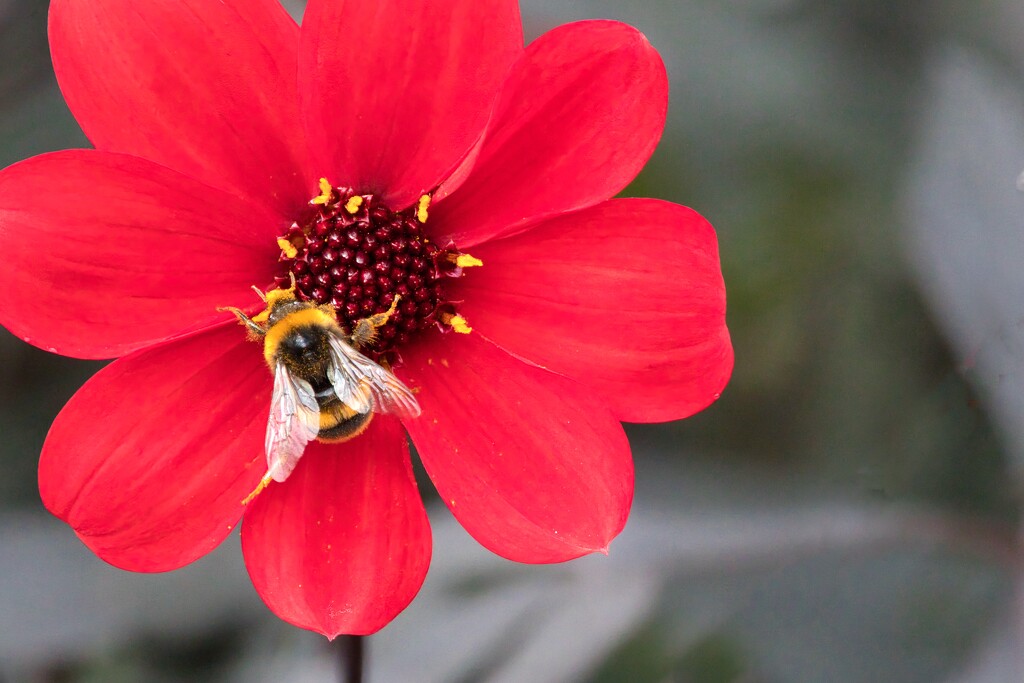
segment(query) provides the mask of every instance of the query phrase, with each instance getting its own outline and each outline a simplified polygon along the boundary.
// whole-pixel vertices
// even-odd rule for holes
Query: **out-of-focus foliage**
[[[717,405],[678,424],[630,427],[638,475],[636,510],[610,554],[552,567],[524,567],[492,557],[467,538],[440,507],[435,507],[435,561],[421,597],[369,645],[370,681],[632,681],[658,683],[917,682],[983,683],[1024,679],[1011,652],[1023,645],[1007,626],[1012,620],[1020,468],[1006,456],[1024,454],[1024,295],[1024,195],[1014,188],[1024,155],[1024,10],[1011,0],[972,3],[865,0],[523,0],[524,18],[530,38],[559,23],[591,17],[619,18],[642,29],[665,58],[672,85],[669,127],[649,166],[626,194],[657,196],[693,206],[711,219],[719,233],[737,362],[733,381]],[[45,516],[35,492],[35,463],[47,427],[62,404],[99,365],[52,357],[0,332],[0,512],[0,681],[330,681],[336,665],[321,638],[285,626],[263,608],[244,575],[235,540],[182,572],[156,576],[124,574],[95,559],[63,525]],[[87,145],[59,96],[47,59],[43,0],[0,0],[0,166],[46,150]]]

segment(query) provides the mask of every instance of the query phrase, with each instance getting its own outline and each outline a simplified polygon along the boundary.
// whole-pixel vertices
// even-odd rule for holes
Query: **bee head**
[[[300,302],[295,293],[296,285],[294,274],[291,274],[291,286],[286,289],[275,289],[265,293],[254,286],[255,291],[266,304],[264,311],[252,318],[255,322],[273,325],[290,312],[309,305]]]

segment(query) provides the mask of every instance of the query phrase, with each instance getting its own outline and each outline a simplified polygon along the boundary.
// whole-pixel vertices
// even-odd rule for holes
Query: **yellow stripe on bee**
[[[374,414],[372,412],[364,415],[365,419],[362,423],[358,425],[351,431],[343,435],[333,438],[326,436],[322,433],[318,435],[317,440],[322,443],[331,444],[342,443],[350,440],[362,434],[367,428],[372,420]]]
[[[325,431],[334,428],[341,422],[350,419],[359,413],[343,403],[337,402],[328,409],[322,409],[319,418],[319,427],[321,431]]]
[[[264,351],[266,362],[273,368],[276,351],[282,340],[293,332],[296,328],[306,326],[316,326],[332,328],[338,326],[333,317],[325,311],[319,308],[304,308],[289,314],[268,329],[264,338]]]

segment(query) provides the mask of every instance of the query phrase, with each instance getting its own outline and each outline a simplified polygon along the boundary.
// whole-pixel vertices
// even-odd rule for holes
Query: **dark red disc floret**
[[[301,300],[330,305],[335,309],[338,321],[346,331],[350,331],[358,320],[388,310],[398,295],[401,299],[385,326],[379,328],[377,341],[363,352],[377,358],[404,344],[419,330],[436,323],[438,310],[451,306],[443,298],[442,279],[458,273],[451,260],[452,249],[440,249],[426,237],[415,206],[400,212],[393,212],[371,195],[359,195],[349,188],[334,188],[323,203],[313,204],[309,218],[293,224],[284,238],[295,250],[294,256],[282,252],[282,269],[276,278],[276,285],[282,289],[291,286],[289,273],[295,276],[297,295]]]

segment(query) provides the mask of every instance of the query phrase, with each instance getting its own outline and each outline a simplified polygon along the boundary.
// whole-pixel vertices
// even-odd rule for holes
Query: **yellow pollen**
[[[290,259],[294,259],[298,252],[295,246],[287,240],[283,238],[278,238],[277,243],[283,254]]]
[[[350,198],[347,202],[344,208],[349,214],[355,214],[363,203],[363,197],[356,195]]]
[[[420,197],[417,208],[416,214],[417,220],[421,223],[426,223],[428,216],[428,209],[431,199],[430,194],[425,194]]]
[[[459,254],[448,254],[446,258],[460,268],[476,267],[483,266],[483,262],[479,259],[468,254],[461,253]]]
[[[468,334],[472,332],[472,328],[468,324],[465,318],[457,314],[440,314],[441,323],[449,325],[455,332],[462,334]]]
[[[326,178],[321,178],[319,181],[320,194],[311,200],[310,204],[317,205],[325,205],[330,202],[333,195],[333,188]]]
[[[252,318],[253,322],[262,323],[267,322],[271,308],[276,301],[283,298],[294,296],[294,291],[296,287],[296,282],[294,273],[289,273],[290,281],[290,287],[286,289],[280,288],[273,290],[264,294],[257,289],[257,292],[267,305],[264,310]]]

